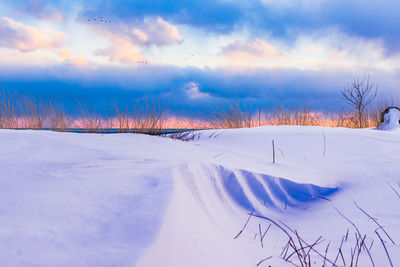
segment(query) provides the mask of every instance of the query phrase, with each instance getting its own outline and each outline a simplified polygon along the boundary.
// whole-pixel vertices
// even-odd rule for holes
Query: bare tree
[[[345,101],[355,108],[357,112],[357,127],[362,128],[364,124],[363,123],[364,116],[366,107],[372,102],[377,95],[377,86],[372,81],[371,83],[368,75],[362,79],[354,79],[352,83],[346,86],[342,91],[342,95],[345,99]]]

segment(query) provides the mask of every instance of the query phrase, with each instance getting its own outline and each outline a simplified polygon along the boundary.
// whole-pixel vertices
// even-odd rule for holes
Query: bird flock
[[[89,17],[88,22],[103,23],[111,23],[111,20],[105,18],[101,16],[98,16],[98,17],[90,19]]]

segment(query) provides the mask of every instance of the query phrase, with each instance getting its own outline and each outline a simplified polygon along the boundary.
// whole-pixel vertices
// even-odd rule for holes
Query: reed
[[[246,128],[255,126],[254,115],[251,111],[244,111],[240,106],[239,101],[235,102],[229,101],[225,104],[221,105],[210,108],[208,115],[207,121],[210,128]]]
[[[139,130],[144,133],[148,130],[149,134],[162,129],[212,129],[245,128],[269,125],[292,125],[337,127],[358,128],[360,119],[355,112],[336,112],[324,113],[315,109],[306,103],[294,108],[290,108],[283,106],[278,106],[271,110],[259,109],[254,112],[250,109],[244,109],[239,101],[231,101],[211,107],[202,120],[189,117],[182,117],[177,114],[171,115],[167,106],[150,100],[135,101],[129,108],[121,108],[116,101],[109,104],[113,106],[113,115],[105,116],[87,107],[85,103],[78,102],[73,113],[78,116],[72,116],[66,113],[63,106],[55,100],[44,100],[27,95],[2,91],[0,95],[0,128],[25,129],[50,129],[60,131],[66,131],[72,128],[84,129],[88,132],[100,132],[110,129],[122,132],[129,130]],[[380,114],[388,106],[398,106],[400,101],[386,100],[369,107],[362,120],[362,127],[377,127],[380,123]]]

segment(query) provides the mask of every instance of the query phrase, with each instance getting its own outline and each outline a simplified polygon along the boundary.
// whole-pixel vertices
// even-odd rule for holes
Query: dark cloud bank
[[[121,108],[128,108],[138,101],[154,100],[158,103],[168,103],[169,110],[192,116],[199,116],[208,110],[211,106],[229,101],[239,101],[243,107],[255,109],[261,107],[269,109],[281,105],[289,107],[294,107],[302,105],[306,102],[317,110],[339,110],[345,107],[340,95],[340,90],[353,79],[354,75],[346,72],[283,70],[269,70],[263,69],[234,71],[226,69],[206,69],[165,66],[144,66],[142,67],[108,68],[88,69],[60,67],[44,68],[0,69],[0,83],[2,88],[11,91],[17,90],[20,94],[27,94],[43,99],[56,99],[64,105],[68,112],[73,112],[77,103],[82,102],[91,108],[95,108],[97,112],[104,114],[112,113],[112,105],[115,100]],[[397,87],[399,75],[380,73],[370,77],[379,83],[380,95],[400,97]],[[198,98],[191,98],[187,91],[189,83],[196,84],[201,92],[209,95]]]

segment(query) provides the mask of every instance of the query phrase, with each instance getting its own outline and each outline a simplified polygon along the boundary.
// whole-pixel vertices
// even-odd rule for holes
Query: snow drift
[[[400,234],[398,197],[394,191],[399,192],[400,147],[395,145],[400,136],[400,131],[378,131],[371,129],[355,129],[283,126],[246,129],[203,131],[199,140],[187,143],[160,137],[130,134],[106,135],[4,130],[0,131],[0,203],[0,259],[3,266],[98,266],[179,267],[228,266],[232,267],[255,266],[263,259],[269,257],[261,266],[288,266],[279,255],[288,239],[275,227],[271,226],[261,247],[258,233],[269,228],[269,222],[253,217],[236,240],[251,212],[283,222],[295,229],[310,243],[322,235],[325,241],[321,246],[330,245],[329,257],[335,258],[342,237],[352,226],[337,213],[336,208],[354,222],[362,233],[366,233],[369,245],[373,240],[373,255],[376,266],[389,266],[386,254],[375,232],[378,226],[353,205],[354,201],[380,222],[396,243],[385,240],[394,265],[400,267]],[[277,148],[276,164],[272,163],[271,139]],[[365,254],[360,256],[360,266],[371,266]],[[351,251],[348,246],[344,254],[347,260]]]
[[[399,127],[400,125],[400,109],[396,107],[389,107],[383,112],[382,117],[383,121],[382,122],[379,126],[378,129],[383,130],[391,130]]]
[[[231,170],[221,166],[198,164],[191,164],[175,168],[175,174],[177,179],[183,179],[186,185],[201,206],[208,210],[219,203],[220,205],[224,206],[228,205],[234,207],[241,208],[249,212],[254,211],[260,214],[266,209],[271,209],[278,211],[284,209],[288,206],[292,207],[303,208],[315,201],[329,197],[339,189],[332,187],[322,187],[311,184],[301,184],[293,182],[287,179],[275,177],[269,175],[256,173],[244,170]],[[209,202],[209,206],[204,204]]]
[[[301,184],[285,179],[243,170],[233,170],[219,165],[199,163],[192,163],[175,167],[173,171],[174,181],[174,187],[172,199],[158,239],[137,265],[146,267],[157,266],[187,266],[189,260],[191,266],[208,266],[214,262],[222,262],[228,266],[245,266],[249,261],[253,261],[258,258],[253,252],[249,251],[238,257],[229,256],[231,248],[240,246],[239,242],[234,243],[233,234],[237,232],[246,214],[252,212],[261,215],[271,213],[281,213],[287,209],[292,213],[305,209],[317,201],[321,201],[321,197],[330,197],[339,189],[332,187],[321,187],[310,184]],[[207,240],[213,240],[213,246],[192,250],[191,247],[201,244]],[[213,247],[228,248],[212,252]],[[178,236],[175,231],[181,232]]]

